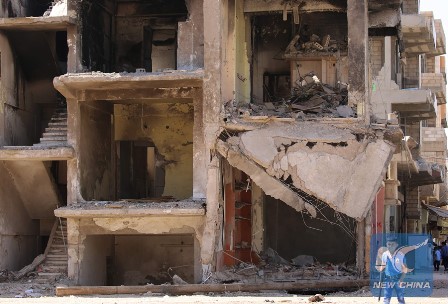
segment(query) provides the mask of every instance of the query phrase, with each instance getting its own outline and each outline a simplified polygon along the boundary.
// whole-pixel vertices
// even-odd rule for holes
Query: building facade
[[[445,202],[446,150],[446,98],[444,65],[445,39],[441,22],[418,10],[418,1],[379,1],[181,0],[166,1],[146,0],[78,0],[5,2],[0,4],[1,99],[0,108],[0,231],[1,269],[18,270],[43,254],[41,277],[51,278],[63,273],[80,285],[135,285],[167,282],[174,273],[189,283],[205,282],[211,274],[242,262],[258,264],[270,249],[288,261],[300,255],[311,255],[319,262],[356,264],[359,274],[368,271],[368,243],[373,232],[428,232],[441,230],[431,220],[426,206],[441,206]]]

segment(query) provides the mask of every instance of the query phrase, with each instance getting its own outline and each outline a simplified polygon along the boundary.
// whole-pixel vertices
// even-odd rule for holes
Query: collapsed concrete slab
[[[316,217],[317,211],[311,204],[307,203],[296,193],[285,184],[267,174],[263,169],[253,161],[241,154],[236,146],[219,140],[217,144],[217,149],[220,154],[228,160],[231,165],[244,172],[260,187],[263,189],[266,194],[283,201],[297,211],[307,210],[312,217]]]
[[[378,138],[367,130],[354,132],[348,129],[319,123],[306,122],[293,124],[274,123],[260,129],[246,132],[241,135],[229,138],[226,143],[218,142],[218,150],[232,165],[245,172],[268,194],[291,204],[291,197],[299,197],[296,193],[287,187],[285,183],[293,186],[325,202],[335,210],[358,220],[364,218],[370,207],[379,188],[388,164],[393,155],[395,148],[392,144],[382,139]],[[278,185],[268,178],[273,179],[279,184],[293,193],[284,194],[284,198],[271,188]],[[300,206],[307,206],[302,203],[296,210],[300,211]],[[262,177],[261,170],[266,176]],[[260,180],[266,183],[259,184]]]

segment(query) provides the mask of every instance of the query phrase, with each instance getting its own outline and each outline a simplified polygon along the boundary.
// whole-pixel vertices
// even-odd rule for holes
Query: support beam
[[[357,105],[358,111],[358,116],[364,117],[366,125],[370,124],[370,103],[368,87],[368,68],[369,64],[368,55],[368,0],[347,0],[347,7],[348,33],[348,49],[349,71],[349,105]]]

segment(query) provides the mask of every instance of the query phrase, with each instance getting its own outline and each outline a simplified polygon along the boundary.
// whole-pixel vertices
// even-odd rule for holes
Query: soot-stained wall
[[[171,282],[171,276],[176,274],[189,283],[194,283],[194,244],[192,235],[167,235],[165,236],[115,236],[115,254],[113,263],[114,285],[140,285],[149,283],[156,284],[162,284],[167,282]]]
[[[309,255],[313,256],[321,263],[329,262],[334,263],[350,262],[355,263],[355,243],[356,239],[352,237],[339,226],[326,222],[322,220],[323,216],[319,214],[317,219],[312,219],[308,216],[304,214],[303,216],[281,201],[266,196],[264,205],[265,223],[265,249],[271,248],[278,252],[280,256],[288,260],[292,259],[299,255]],[[354,237],[355,222],[346,216],[341,215],[344,225],[348,229]],[[331,221],[337,222],[334,211],[328,207],[323,210],[324,215]]]
[[[115,141],[148,141],[153,143],[160,157],[156,162],[156,167],[163,167],[165,171],[165,188],[163,192],[163,196],[172,196],[178,199],[185,199],[192,196],[193,158],[193,141],[194,109],[192,103],[153,103],[155,104],[119,105],[114,105],[115,137]]]
[[[113,134],[111,118],[112,112],[112,105],[108,103],[99,101],[92,102],[83,102],[80,107],[81,115],[81,133],[79,157],[81,178],[81,194],[85,200],[109,200],[115,198],[114,168],[112,160],[112,138]]]

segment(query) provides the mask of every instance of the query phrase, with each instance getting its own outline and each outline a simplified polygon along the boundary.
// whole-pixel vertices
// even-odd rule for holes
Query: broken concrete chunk
[[[176,285],[182,285],[189,284],[177,275],[175,274],[172,279],[173,280],[173,284]]]
[[[310,303],[311,302],[320,302],[325,300],[325,297],[324,296],[320,294],[317,294],[313,296],[308,299]]]
[[[288,166],[289,166],[288,162],[288,158],[287,155],[285,155],[281,158],[280,162],[280,166],[282,170],[286,172],[287,170],[288,172]]]
[[[314,257],[309,255],[299,255],[291,260],[293,265],[296,266],[309,266],[314,264]]]
[[[285,265],[290,265],[290,263],[285,259],[280,256],[276,251],[271,248],[268,248],[264,253],[267,257],[268,258],[268,262]]]
[[[346,118],[350,117],[354,117],[355,115],[351,107],[347,106],[348,105],[344,105],[342,106],[338,106],[336,109],[339,116],[342,117]]]

